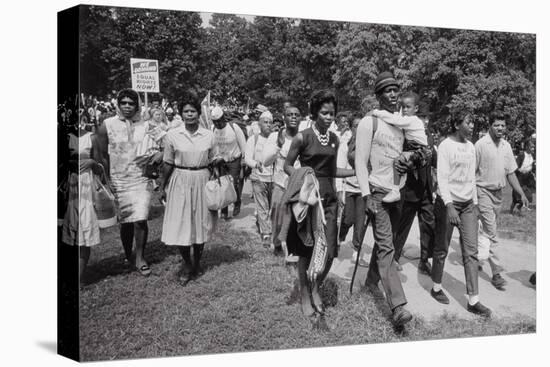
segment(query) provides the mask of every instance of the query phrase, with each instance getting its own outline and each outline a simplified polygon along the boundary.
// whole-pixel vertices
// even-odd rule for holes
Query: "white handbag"
[[[230,175],[226,175],[211,180],[206,183],[205,190],[206,200],[208,209],[214,211],[220,210],[237,201],[237,195],[233,184],[233,180]]]

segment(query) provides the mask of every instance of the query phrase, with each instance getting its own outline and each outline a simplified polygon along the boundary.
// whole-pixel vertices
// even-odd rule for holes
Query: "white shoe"
[[[399,201],[401,197],[400,198],[400,194],[399,190],[395,189],[392,189],[382,200],[382,202],[386,203],[390,203]]]
[[[298,256],[291,254],[287,256],[286,255],[285,261],[288,263],[294,263],[298,262]]]

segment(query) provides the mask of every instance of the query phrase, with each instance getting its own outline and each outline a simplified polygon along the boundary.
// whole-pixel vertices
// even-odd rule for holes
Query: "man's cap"
[[[394,77],[392,73],[388,71],[385,71],[378,75],[375,82],[375,92],[376,94],[380,92],[385,88],[389,86],[395,86],[399,87],[399,85],[397,81]]]

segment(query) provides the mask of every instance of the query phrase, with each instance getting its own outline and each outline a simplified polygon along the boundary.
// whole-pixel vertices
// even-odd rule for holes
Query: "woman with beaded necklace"
[[[295,170],[294,163],[298,158],[302,167],[312,167],[319,184],[319,193],[326,220],[326,239],[328,250],[328,258],[325,271],[310,285],[306,274],[313,252],[313,247],[304,246],[297,233],[296,220],[292,218],[288,232],[287,241],[293,245],[299,258],[298,263],[298,271],[302,312],[307,316],[324,313],[324,307],[319,292],[319,287],[330,269],[333,260],[337,255],[337,198],[335,188],[335,177],[347,177],[355,175],[354,170],[337,168],[336,163],[339,142],[337,136],[328,130],[335,117],[337,110],[337,102],[333,92],[322,90],[314,93],[310,102],[310,112],[314,121],[310,127],[298,133],[293,139],[284,166],[284,170],[290,177]]]

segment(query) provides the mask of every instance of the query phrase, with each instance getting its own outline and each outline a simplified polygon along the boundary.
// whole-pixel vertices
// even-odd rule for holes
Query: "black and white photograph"
[[[75,262],[58,264],[60,274],[77,276],[72,282],[60,277],[61,298],[77,301],[78,340],[69,340],[70,332],[60,334],[60,353],[76,348],[76,359],[84,361],[143,358],[534,333],[536,329],[536,34],[154,9],[83,5],[59,13],[59,42],[77,42],[78,61],[76,93],[58,93],[58,224],[60,257]],[[77,23],[78,39],[69,31],[71,21]],[[76,326],[59,318],[60,330]],[[60,60],[59,68],[67,71],[67,61]]]
[[[468,22],[467,12],[456,10],[463,24],[451,14],[460,4],[448,4],[447,15],[416,19],[436,5],[419,2],[354,6],[331,15],[330,9],[348,4],[309,4],[293,8],[290,2],[262,7],[136,1],[90,4],[59,3],[48,11],[53,38],[46,54],[37,49],[32,61],[42,61],[50,90],[17,89],[10,92],[19,99],[45,99],[49,106],[37,108],[37,120],[49,131],[38,143],[24,141],[27,134],[5,134],[34,159],[20,158],[18,163],[32,178],[6,175],[7,192],[25,192],[12,216],[25,222],[7,242],[46,248],[24,254],[32,262],[19,264],[11,278],[28,268],[38,293],[21,284],[34,302],[15,296],[27,316],[18,317],[21,331],[39,328],[41,337],[33,343],[41,353],[54,353],[58,361],[134,363],[204,363],[211,365],[367,363],[374,364],[485,364],[504,361],[527,364],[537,360],[533,352],[545,328],[540,284],[544,220],[539,179],[545,180],[536,156],[544,157],[541,80],[544,36],[539,25],[505,26],[490,20],[499,16],[498,8],[480,7],[488,22],[481,22],[474,4],[466,4],[476,22]],[[33,190],[44,181],[45,208]],[[399,6],[399,17],[383,17]],[[516,5],[523,16],[529,3]],[[4,157],[17,160],[13,147]],[[49,209],[49,220],[38,214]],[[41,159],[49,154],[50,168]]]

